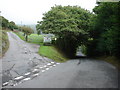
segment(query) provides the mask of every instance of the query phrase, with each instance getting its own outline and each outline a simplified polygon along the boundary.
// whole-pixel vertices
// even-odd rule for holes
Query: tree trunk
[[[26,41],[28,41],[28,35],[26,35]]]

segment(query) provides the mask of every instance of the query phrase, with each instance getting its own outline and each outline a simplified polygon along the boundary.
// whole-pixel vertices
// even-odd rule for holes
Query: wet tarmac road
[[[91,61],[87,59],[82,59],[81,62],[82,63],[78,65],[79,60],[72,60],[65,63],[60,64],[55,67],[48,70],[41,74],[39,74],[39,76],[32,80],[30,80],[24,83],[19,84],[12,88],[118,88],[118,73],[116,69],[116,68],[109,64],[105,62],[101,61],[91,60]],[[8,87],[10,88],[12,87]]]
[[[10,47],[8,51],[5,56],[4,56],[2,61],[3,65],[3,84],[4,88],[117,88],[118,86],[118,72],[116,68],[110,64],[107,63],[103,61],[94,60],[86,59],[81,59],[71,60],[67,62],[63,63],[58,63],[54,62],[51,60],[40,56],[36,53],[39,47],[39,46],[32,44],[26,43],[18,38],[16,35],[12,33],[8,33],[10,42]]]
[[[37,73],[38,71],[39,73],[39,68],[37,67],[42,67],[46,65],[47,64],[52,62],[52,60],[46,58],[39,55],[38,55],[37,51],[38,52],[39,45],[31,44],[25,42],[21,40],[18,36],[11,32],[9,32],[7,33],[9,38],[10,44],[9,48],[4,57],[3,57],[1,61],[2,61],[2,82],[3,86],[7,85],[9,84],[14,85],[13,80],[14,82],[16,77],[17,78],[18,76],[18,79],[15,80],[18,80],[18,81],[22,79],[22,77],[20,79],[20,76],[23,76],[23,75],[28,76],[24,74],[26,74],[26,73],[30,72],[31,75],[32,73],[32,75]]]

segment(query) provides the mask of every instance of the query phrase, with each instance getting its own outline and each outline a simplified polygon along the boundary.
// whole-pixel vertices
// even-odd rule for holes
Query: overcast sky
[[[65,6],[69,5],[73,6],[76,5],[81,6],[81,7],[86,9],[92,11],[92,10],[95,6],[96,4],[96,0],[1,0],[0,3],[0,7],[1,15],[3,16],[10,21],[14,21],[17,24],[21,24],[21,22],[26,25],[29,24],[35,24],[38,22],[36,21],[41,21],[43,16],[42,14],[50,10],[52,6],[59,5]]]

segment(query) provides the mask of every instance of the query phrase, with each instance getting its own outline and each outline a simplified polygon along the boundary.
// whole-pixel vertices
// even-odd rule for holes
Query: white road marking
[[[25,74],[23,75],[29,75],[31,73],[29,72]]]
[[[42,72],[45,72],[45,70],[42,70]]]
[[[44,67],[39,67],[42,69]]]
[[[46,68],[46,70],[49,70],[49,68]]]
[[[20,77],[16,77],[15,80],[17,80],[23,78],[23,76],[18,76]]]
[[[32,79],[30,78],[24,78],[26,79],[22,79],[25,81]]]
[[[39,70],[38,69],[35,69],[31,72],[35,72]]]
[[[8,83],[10,82],[7,82],[3,83],[3,86],[10,84]]]
[[[36,74],[32,75],[34,76],[38,76],[40,74],[38,73]]]
[[[49,65],[51,65],[51,63],[46,64]]]
[[[61,63],[57,63],[55,64],[59,64]]]
[[[14,84],[12,85],[14,86],[18,85],[16,84],[18,83]]]
[[[55,67],[57,65],[52,65]]]

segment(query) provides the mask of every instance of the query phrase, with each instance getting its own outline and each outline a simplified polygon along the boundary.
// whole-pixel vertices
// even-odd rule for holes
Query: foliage
[[[25,41],[25,37],[23,32],[21,32],[17,31],[19,32],[14,32],[15,34],[19,36],[19,38]],[[28,39],[29,39],[29,38],[28,37]]]
[[[120,17],[119,14],[120,6],[120,2],[113,3],[105,2],[101,3],[99,3],[98,6],[96,6],[93,10],[95,14],[93,18],[91,18],[90,26],[89,30],[90,34],[90,37],[94,39],[91,42],[90,40],[87,47],[88,51],[87,50],[88,54],[88,55],[93,56],[104,55],[119,56],[120,50],[119,52],[120,48],[120,36],[119,38],[120,34],[119,26],[120,22],[119,24]]]
[[[86,43],[87,38],[88,34],[87,31],[88,33],[89,19],[90,19],[92,14],[88,11],[81,8],[82,7],[74,6],[54,6],[56,7],[52,7],[51,10],[44,14],[43,21],[38,22],[37,26],[36,26],[38,29],[38,33],[40,29],[41,30],[46,33],[52,33],[56,35],[57,37],[56,44],[59,49],[60,49],[66,54],[71,57],[74,57],[76,52],[77,47],[82,43]]]
[[[9,25],[8,28],[12,30],[17,29],[18,29],[18,26],[16,25],[15,24],[12,20],[10,23],[9,21]]]
[[[21,28],[24,33],[25,37],[25,40],[28,41],[28,35],[32,34],[33,32],[33,31],[30,27],[22,26]]]
[[[7,28],[8,28],[9,24],[9,21],[5,18],[2,16],[0,16],[0,17],[2,20],[2,27]]]
[[[3,56],[9,47],[9,42],[8,37],[6,32],[2,30],[0,30],[0,48],[1,46],[0,51],[0,57]]]
[[[43,35],[31,34],[30,36],[29,34],[28,42],[32,43],[39,44],[43,43]]]
[[[18,27],[13,21],[9,22],[9,20],[8,20],[2,16],[0,16],[0,18],[2,22],[1,24],[3,29],[10,29],[11,30],[18,29]]]
[[[40,24],[37,24],[36,27],[37,33],[39,36],[40,32]]]

